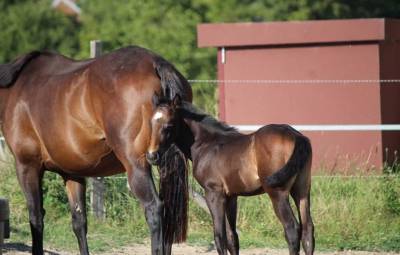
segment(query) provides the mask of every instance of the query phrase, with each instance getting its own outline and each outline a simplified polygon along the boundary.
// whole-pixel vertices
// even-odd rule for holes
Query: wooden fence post
[[[96,178],[91,178],[92,189],[90,197],[91,206],[91,210],[94,216],[99,219],[104,219],[105,217],[105,204],[104,206],[105,198],[105,193],[106,189],[104,181],[104,178],[100,177],[94,177]],[[90,56],[91,58],[95,58],[101,55],[102,47],[101,41],[97,40],[93,40],[91,41],[90,42]]]
[[[0,159],[3,159],[3,161],[6,157],[6,155],[5,151],[6,147],[5,141],[3,136],[1,136],[0,139]]]
[[[9,215],[10,213],[8,200],[6,199],[0,199],[0,255],[2,254],[2,251],[4,243],[4,238],[8,238],[9,237],[9,233],[6,232],[6,226],[8,221],[9,223]]]

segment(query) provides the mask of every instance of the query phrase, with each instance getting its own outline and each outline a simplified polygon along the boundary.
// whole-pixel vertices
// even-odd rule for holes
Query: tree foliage
[[[0,63],[8,62],[17,56],[37,49],[45,49],[58,51],[68,55],[74,55],[79,49],[79,36],[80,25],[72,19],[52,9],[48,0],[0,0]]]

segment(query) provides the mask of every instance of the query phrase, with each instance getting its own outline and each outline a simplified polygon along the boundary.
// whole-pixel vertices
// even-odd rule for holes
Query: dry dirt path
[[[127,247],[124,247],[107,252],[103,253],[93,253],[91,254],[104,255],[120,255],[124,254],[139,255],[150,255],[150,249],[149,245],[143,244],[138,244]],[[216,250],[209,250],[205,247],[195,246],[191,246],[184,244],[179,245],[174,245],[172,255],[194,255],[198,254],[203,255],[217,255]],[[288,254],[288,250],[282,250],[263,248],[259,248],[255,249],[245,249],[241,250],[240,254],[243,255],[284,255]],[[400,255],[400,253],[380,252],[347,251],[339,251],[337,252],[315,252],[316,255],[394,255],[396,254]],[[7,245],[4,255],[8,254],[11,255],[25,255],[29,254],[30,247],[25,245]],[[78,253],[72,253],[55,250],[51,250],[44,253],[47,255],[72,255]]]

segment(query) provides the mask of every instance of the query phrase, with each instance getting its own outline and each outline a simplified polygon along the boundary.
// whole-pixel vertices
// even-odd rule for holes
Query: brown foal
[[[192,158],[193,166],[193,175],[205,191],[205,198],[213,219],[215,243],[219,254],[239,254],[239,242],[236,230],[237,196],[242,195],[246,196],[267,193],[271,199],[276,214],[283,226],[285,235],[289,248],[290,254],[299,254],[301,239],[306,255],[313,254],[314,248],[314,228],[310,212],[310,196],[312,151],[309,139],[288,125],[268,125],[251,134],[241,134],[236,130],[195,109],[191,104],[180,101],[179,95],[173,101],[160,98],[155,94],[153,101],[155,109],[152,119],[152,134],[147,158],[151,164],[158,164],[162,154],[172,141]],[[300,224],[296,220],[289,202],[289,195],[291,195],[297,207]]]
[[[170,254],[172,241],[184,241],[186,233],[186,224],[187,188],[182,181],[173,184],[164,180],[161,189],[174,194],[159,194],[164,197],[176,196],[176,200],[161,201],[155,189],[150,166],[144,158],[150,141],[151,130],[150,121],[153,114],[152,97],[155,92],[172,99],[176,95],[180,95],[184,100],[192,101],[192,94],[190,85],[174,67],[161,57],[148,50],[138,47],[126,47],[94,59],[75,61],[55,53],[37,51],[24,55],[11,63],[0,65],[0,117],[3,134],[15,158],[18,179],[27,200],[32,238],[32,254],[43,254],[43,220],[44,214],[43,203],[42,180],[45,170],[57,172],[64,178],[72,215],[73,230],[78,239],[81,254],[89,254],[86,237],[87,229],[85,201],[85,176],[105,176],[126,172],[131,190],[143,206],[151,235],[152,254]],[[178,154],[171,150],[167,158],[174,158],[176,164],[186,165],[185,159],[176,160]],[[168,165],[163,165],[160,171],[167,171]]]

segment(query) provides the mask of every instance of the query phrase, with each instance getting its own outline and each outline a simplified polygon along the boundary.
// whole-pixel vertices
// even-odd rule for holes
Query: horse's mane
[[[201,125],[209,131],[213,133],[217,133],[227,135],[233,135],[240,134],[238,130],[234,127],[230,126],[225,123],[218,120],[212,116],[203,112],[192,104],[184,101],[182,101],[182,103],[181,112],[183,117],[186,118],[193,120],[200,123]]]
[[[19,74],[26,65],[33,59],[39,56],[42,53],[39,51],[33,51],[29,53],[22,56],[21,56],[13,61],[13,62],[5,64],[0,64],[0,87],[2,88],[6,88],[12,86],[12,85],[16,80]]]

